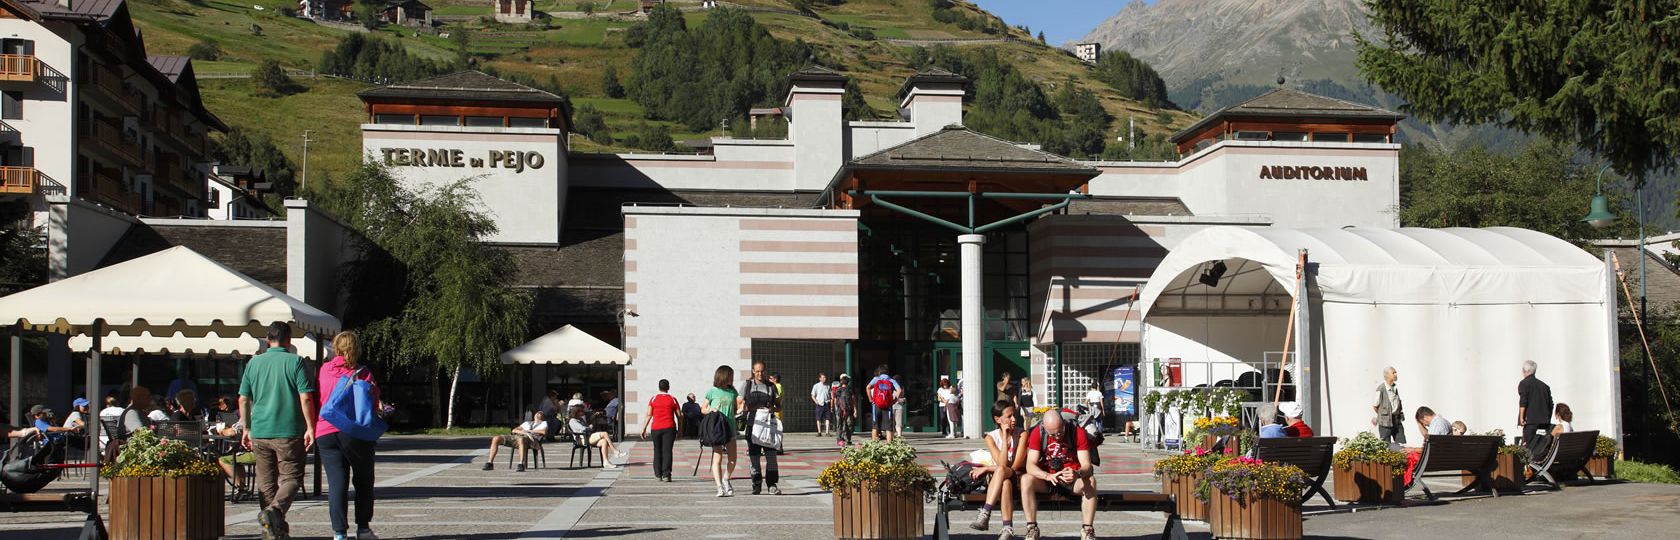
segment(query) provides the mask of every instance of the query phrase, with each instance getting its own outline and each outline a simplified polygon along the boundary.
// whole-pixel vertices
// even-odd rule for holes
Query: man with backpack
[[[749,457],[751,462],[753,495],[761,494],[761,487],[767,486],[771,494],[778,495],[782,493],[778,486],[779,472],[777,457],[781,443],[780,421],[774,416],[779,407],[780,395],[775,384],[766,377],[763,361],[753,361],[751,377],[742,384],[737,403],[737,409],[742,411],[748,426]],[[761,468],[761,459],[767,463]]]
[[[885,433],[885,440],[889,442],[893,440],[896,426],[893,414],[893,405],[902,398],[902,390],[898,382],[888,375],[888,367],[884,363],[876,368],[877,375],[865,387],[873,408],[872,416],[871,435],[872,440],[879,439]]]
[[[1065,420],[1062,414],[1053,411],[1044,415],[1040,424],[1029,432],[1026,443],[1026,459],[1027,469],[1021,484],[1021,498],[1027,522],[1026,538],[1037,540],[1040,534],[1037,523],[1037,505],[1040,487],[1047,487],[1049,492],[1061,494],[1068,499],[1080,499],[1082,520],[1081,540],[1095,540],[1094,523],[1097,492],[1095,481],[1094,447],[1088,438],[1086,430]]]

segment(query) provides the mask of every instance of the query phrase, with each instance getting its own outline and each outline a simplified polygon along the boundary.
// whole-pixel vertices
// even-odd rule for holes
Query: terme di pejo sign
[[[541,169],[545,163],[545,157],[539,152],[511,150],[506,151],[490,150],[485,157],[466,157],[462,150],[456,149],[384,148],[380,148],[384,163],[389,166],[435,167],[510,169],[517,173],[528,169]]]
[[[1333,180],[1348,181],[1368,181],[1366,167],[1339,166],[1284,166],[1276,165],[1266,166],[1260,166],[1259,179],[1266,179]]]

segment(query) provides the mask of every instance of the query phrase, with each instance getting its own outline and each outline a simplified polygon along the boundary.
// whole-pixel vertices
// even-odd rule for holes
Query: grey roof
[[[65,18],[88,19],[103,21],[110,19],[123,5],[123,0],[72,0],[68,6],[60,6],[56,0],[22,0],[22,4],[34,10],[44,17],[51,18]]]
[[[1648,282],[1645,287],[1647,308],[1650,316],[1666,316],[1680,313],[1680,270],[1656,254],[1646,251],[1646,272]],[[1640,290],[1640,274],[1638,270],[1638,248],[1632,245],[1607,248],[1616,254],[1627,281],[1627,287],[1637,295]],[[1623,317],[1631,317],[1631,312],[1625,302],[1618,307]],[[1603,253],[1599,249],[1590,251],[1596,255]]]
[[[969,81],[966,77],[940,68],[934,67],[915,74],[905,80],[896,94],[900,99],[907,94],[913,87],[923,84],[947,84],[966,85]]]
[[[826,67],[814,64],[794,72],[787,77],[790,82],[833,82],[844,83],[848,81],[846,76],[836,71]]]
[[[1243,117],[1337,119],[1402,120],[1405,116],[1391,111],[1371,106],[1309,93],[1293,89],[1279,88],[1238,104],[1216,111],[1173,135],[1171,140],[1176,143],[1197,132],[1216,121],[1233,117]]]
[[[190,58],[186,56],[150,55],[146,58],[149,63],[173,83],[179,83],[181,75],[190,66]]]
[[[497,78],[476,70],[466,70],[409,82],[367,89],[357,94],[364,99],[372,98],[427,99],[477,101],[508,101],[565,104],[566,99],[545,91]]]
[[[186,246],[215,261],[279,290],[286,290],[286,227],[217,226],[198,221],[177,226],[139,224],[133,225],[106,255],[99,265],[101,268],[147,255],[175,246]]]
[[[973,131],[958,125],[953,125],[893,147],[854,159],[846,167],[853,170],[928,170],[982,172],[1011,172],[1095,176],[1101,173],[1097,169],[1055,154],[1023,147],[1015,143]]]
[[[1174,197],[1126,197],[1122,198],[1104,198],[1078,199],[1071,201],[1066,213],[1074,215],[1117,215],[1156,216],[1189,216],[1194,215],[1181,199]]]

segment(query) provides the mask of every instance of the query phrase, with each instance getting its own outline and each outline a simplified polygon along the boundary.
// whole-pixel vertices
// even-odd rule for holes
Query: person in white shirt
[[[500,447],[504,446],[513,447],[519,452],[520,461],[515,471],[522,472],[526,470],[525,457],[525,449],[530,444],[538,444],[548,431],[548,425],[540,409],[532,412],[532,419],[512,429],[508,435],[496,435],[491,439],[489,456],[483,467],[485,471],[493,470],[493,465]]]
[[[569,410],[575,407],[582,407],[587,408],[586,404],[582,399],[582,393],[574,393],[572,397],[567,404],[567,409]]]
[[[1090,386],[1086,394],[1085,399],[1088,407],[1096,417],[1100,418],[1103,413],[1103,408],[1104,394],[1099,383],[1093,382]]]
[[[825,373],[819,373],[818,382],[814,384],[810,392],[810,396],[814,404],[814,415],[819,437],[826,436],[831,430],[829,405],[831,390]]]
[[[117,396],[107,396],[104,400],[104,407],[99,411],[98,418],[101,420],[109,419],[114,420],[123,414],[124,407],[120,406]],[[109,434],[102,424],[100,431],[99,438],[102,446],[109,441]]]
[[[1572,411],[1566,403],[1559,402],[1554,405],[1554,417],[1556,421],[1552,428],[1552,436],[1556,437],[1563,433],[1568,433],[1573,432],[1572,421],[1573,416]]]
[[[947,432],[946,439],[956,438],[958,432],[957,423],[960,419],[960,401],[948,376],[941,375],[937,392],[938,403],[945,416]]]

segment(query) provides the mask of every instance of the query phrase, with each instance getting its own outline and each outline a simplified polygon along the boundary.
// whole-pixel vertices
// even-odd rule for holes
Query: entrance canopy
[[[501,354],[502,364],[595,364],[624,365],[630,363],[630,356],[625,352],[569,324]]]
[[[1293,298],[1304,292],[1289,350],[1308,419],[1319,432],[1345,437],[1370,429],[1375,389],[1385,367],[1396,367],[1408,419],[1418,406],[1428,406],[1449,420],[1463,420],[1473,432],[1499,428],[1515,435],[1516,394],[1522,361],[1537,361],[1539,377],[1551,385],[1555,401],[1570,403],[1582,428],[1618,432],[1619,408],[1614,294],[1605,263],[1572,244],[1539,232],[1519,228],[1453,229],[1292,229],[1213,227],[1187,237],[1162,261],[1139,296],[1144,319],[1144,358],[1181,361],[1184,386],[1227,384],[1247,372],[1278,367]],[[1296,268],[1302,249],[1306,252],[1305,284],[1296,288]],[[1414,423],[1406,429],[1417,441]]]

